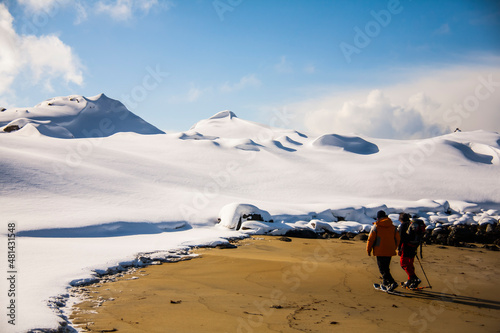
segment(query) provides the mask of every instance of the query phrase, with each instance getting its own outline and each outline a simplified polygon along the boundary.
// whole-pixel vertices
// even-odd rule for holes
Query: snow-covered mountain
[[[373,215],[380,208],[393,212],[404,211],[424,214],[429,223],[476,223],[495,215],[500,207],[500,134],[486,131],[462,132],[421,140],[390,140],[348,135],[331,134],[315,137],[289,129],[277,128],[241,119],[230,111],[223,111],[198,123],[184,132],[166,134],[130,112],[118,101],[100,95],[92,98],[80,96],[59,97],[44,102],[32,108],[14,108],[0,112],[0,203],[3,224],[14,223],[19,236],[18,264],[23,271],[19,281],[20,331],[36,327],[57,327],[57,318],[43,303],[50,297],[62,293],[70,282],[134,257],[138,252],[163,251],[188,243],[202,242],[209,237],[234,235],[239,233],[214,227],[221,209],[233,202],[254,205],[268,212],[276,223],[291,221],[305,227],[318,228],[328,222],[334,230],[361,230],[371,223]],[[323,218],[334,213],[347,221],[338,223]],[[246,224],[263,230],[261,223]]]
[[[226,143],[238,149],[252,151],[259,151],[261,147],[267,146],[272,147],[277,147],[286,151],[295,151],[294,147],[303,145],[302,141],[308,137],[306,135],[293,130],[277,128],[238,118],[231,110],[222,111],[207,119],[198,122],[184,135],[188,138],[205,139],[220,139]]]
[[[20,130],[32,134],[38,132],[46,136],[61,138],[74,138],[105,137],[120,132],[133,132],[141,134],[159,134],[163,132],[129,111],[121,102],[109,98],[103,94],[87,98],[83,96],[74,95],[72,96],[51,98],[33,107],[25,108],[16,108],[6,109],[0,112],[0,131],[9,132]]]

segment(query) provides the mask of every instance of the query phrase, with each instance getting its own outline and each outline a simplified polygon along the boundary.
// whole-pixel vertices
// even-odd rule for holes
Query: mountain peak
[[[103,93],[101,93],[95,96],[85,98],[87,99],[87,100],[95,102],[100,100],[103,99],[103,100],[110,99],[110,98]]]
[[[229,110],[225,110],[225,111],[218,112],[218,113],[208,119],[216,119],[229,118],[227,119],[237,118],[237,117],[233,112]]]

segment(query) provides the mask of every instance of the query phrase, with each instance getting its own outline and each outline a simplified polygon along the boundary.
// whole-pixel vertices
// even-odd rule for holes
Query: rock
[[[226,205],[220,210],[218,220],[219,218],[219,225],[232,229],[239,230],[243,222],[248,221],[260,221],[270,223],[272,223],[271,215],[266,211],[260,209],[254,205],[237,203],[233,203]]]
[[[480,243],[483,244],[487,243],[487,239],[485,230],[484,229],[484,228],[479,227],[475,234],[474,240],[476,243]]]
[[[326,232],[325,231],[322,235],[321,233],[321,238],[326,239],[330,239],[331,237],[330,233]]]
[[[448,242],[448,236],[445,234],[438,234],[435,240],[435,243],[438,244],[446,245]]]
[[[279,241],[290,242],[293,240],[287,237],[281,236],[283,237],[279,237],[278,239]]]
[[[3,130],[3,131],[8,133],[19,130],[21,128],[17,125],[9,125],[11,126],[6,126]]]
[[[432,236],[431,238],[432,229],[428,230],[426,228],[426,231],[423,237],[423,243],[424,243],[428,245],[432,244]]]
[[[294,228],[296,229],[291,229],[286,232],[284,236],[290,237],[303,238],[318,238],[318,234],[317,234],[313,231],[311,229],[301,228]]]
[[[346,235],[348,234],[343,234],[340,238],[340,240],[349,240],[350,238]]]
[[[349,232],[348,231],[346,235],[350,238],[348,239],[351,239],[357,236],[357,234],[355,233]]]
[[[444,233],[442,228],[440,227],[433,229],[431,233],[431,237],[436,237],[440,234]]]
[[[474,240],[474,234],[470,229],[468,225],[459,225],[452,227],[449,236],[448,234],[447,244],[451,246],[460,246],[460,243],[469,242],[473,242]]]
[[[237,246],[233,244],[229,243],[221,243],[223,244],[219,244],[215,246],[215,248],[220,249],[232,249],[237,248]]]
[[[447,245],[448,241],[448,236],[450,232],[449,228],[441,226],[432,230],[432,231],[428,239],[426,240],[424,236],[424,240],[428,243],[433,243],[438,244]]]
[[[499,251],[500,249],[498,246],[494,245],[489,245],[487,244],[483,246],[483,248],[493,251]]]
[[[368,234],[366,233],[360,233],[353,238],[354,240],[363,241],[367,241],[368,239]]]

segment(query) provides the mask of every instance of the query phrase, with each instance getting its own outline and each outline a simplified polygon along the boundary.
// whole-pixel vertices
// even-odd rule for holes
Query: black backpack
[[[418,248],[419,245],[420,247],[420,257],[422,257],[422,246],[424,238],[426,226],[424,222],[420,219],[415,218],[411,220],[411,223],[407,230],[408,239],[408,243],[412,246]]]

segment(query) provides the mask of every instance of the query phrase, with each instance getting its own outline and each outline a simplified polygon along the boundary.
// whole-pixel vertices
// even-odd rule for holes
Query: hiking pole
[[[428,279],[424,269],[423,268],[423,267],[419,258],[417,254],[416,257],[418,261],[426,279],[430,289],[432,289],[432,287]]]

